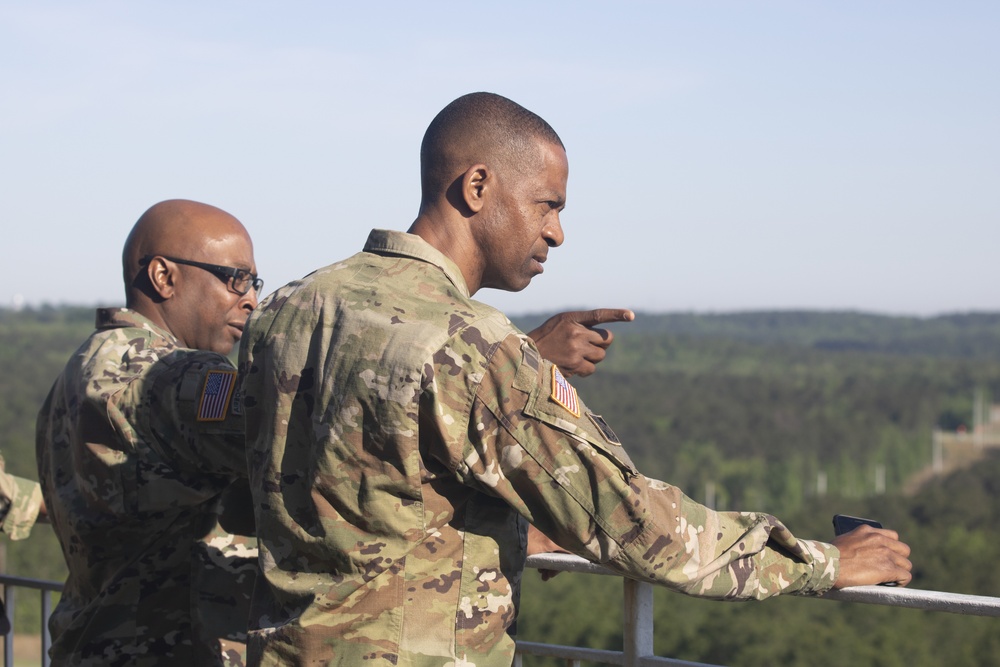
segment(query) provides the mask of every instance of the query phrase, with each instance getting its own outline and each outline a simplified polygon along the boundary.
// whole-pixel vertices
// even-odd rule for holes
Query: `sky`
[[[122,305],[121,246],[142,211],[165,198],[186,198],[213,204],[237,216],[250,231],[265,292],[358,251],[373,227],[405,230],[416,215],[419,198],[418,148],[424,129],[441,107],[462,94],[483,89],[507,96],[548,120],[566,144],[570,167],[567,208],[561,217],[566,239],[527,289],[515,294],[483,289],[476,297],[514,314],[582,307],[627,307],[646,312],[835,309],[913,315],[1000,310],[1000,4],[988,1],[526,2],[474,5],[446,2],[101,2],[0,0],[0,305]]]

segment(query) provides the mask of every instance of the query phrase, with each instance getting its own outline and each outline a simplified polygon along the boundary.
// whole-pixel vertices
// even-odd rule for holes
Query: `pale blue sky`
[[[626,306],[643,310],[850,309],[911,314],[1000,309],[1000,4],[992,2],[508,2],[477,5],[448,2],[38,2],[0,1],[0,180],[0,303],[121,303],[120,249],[127,231],[146,207],[164,198],[185,197],[218,205],[242,219],[253,236],[265,291],[359,250],[370,227],[407,228],[418,205],[418,149],[423,130],[439,108],[466,91],[487,90],[506,95],[545,117],[563,137],[570,158],[569,205],[563,217],[566,241],[527,290],[514,295],[483,291],[478,297],[514,313],[578,306]]]

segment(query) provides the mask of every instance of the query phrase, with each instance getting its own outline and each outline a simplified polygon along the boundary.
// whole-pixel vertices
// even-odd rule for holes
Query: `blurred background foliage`
[[[914,487],[914,482],[932,464],[932,430],[972,427],[974,395],[1000,396],[1000,314],[972,314],[925,318],[890,317],[852,312],[787,312],[639,315],[634,323],[612,325],[616,343],[594,377],[572,379],[584,401],[611,424],[642,471],[677,485],[695,499],[725,509],[767,511],[780,517],[798,536],[832,539],[831,516],[837,512],[874,517],[898,531],[913,549],[914,587],[1000,597],[1000,457],[986,453],[974,464]],[[1000,665],[1000,627],[997,620],[786,597],[755,603],[709,603],[658,589],[656,593],[656,654],[723,665]],[[0,310],[0,444],[10,472],[34,479],[34,427],[37,411],[65,361],[93,329],[92,308],[48,307],[18,311]],[[621,649],[621,584],[616,578],[563,574],[544,584],[536,572],[527,572],[518,629],[524,640]],[[4,541],[7,573],[59,581],[66,575],[59,546],[47,526],[37,526],[27,541]],[[40,612],[36,596],[23,594],[17,606],[17,630],[37,634]],[[547,315],[514,318],[527,331]],[[550,667],[560,663],[526,656],[525,665]]]

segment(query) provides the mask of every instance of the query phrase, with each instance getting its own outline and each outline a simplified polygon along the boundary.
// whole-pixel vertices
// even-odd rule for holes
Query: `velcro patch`
[[[238,389],[233,393],[231,414],[238,416],[243,416],[243,394],[242,390]]]
[[[201,421],[223,421],[235,386],[236,370],[213,370],[208,372],[202,390],[196,420]]]
[[[561,373],[556,365],[552,365],[552,392],[550,398],[578,418],[580,415],[579,403],[576,391],[569,383]]]
[[[588,411],[587,416],[601,432],[607,441],[612,444],[621,445],[620,441],[614,432],[601,415],[598,415]]]

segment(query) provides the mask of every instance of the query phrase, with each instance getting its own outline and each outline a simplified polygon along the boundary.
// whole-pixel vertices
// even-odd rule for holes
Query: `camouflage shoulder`
[[[4,532],[11,540],[19,540],[28,537],[31,529],[37,520],[42,502],[42,494],[38,482],[7,474],[2,468],[2,461],[0,461],[0,531]]]
[[[242,422],[237,395],[237,369],[228,358],[216,353],[198,350],[178,349],[163,359],[163,366],[155,372],[155,381],[151,390],[154,394],[153,399],[170,396],[175,396],[181,418],[195,425],[201,430],[223,425],[234,417],[240,418],[240,429]]]

